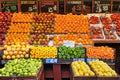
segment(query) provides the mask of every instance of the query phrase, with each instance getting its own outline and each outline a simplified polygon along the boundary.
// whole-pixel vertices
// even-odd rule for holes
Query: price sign
[[[94,3],[95,7],[94,5],[94,10],[96,13],[109,12],[110,12],[111,8],[111,0],[95,0]]]
[[[1,2],[2,12],[17,12],[18,10],[17,1],[15,0],[11,0],[7,1],[3,1]]]
[[[57,59],[46,59],[46,63],[57,63]]]
[[[21,1],[21,11],[24,12],[36,12],[37,10],[37,8],[36,1],[32,0],[34,1],[29,1],[25,0],[27,1]]]
[[[85,62],[85,58],[73,58],[73,61],[77,61],[80,60]]]
[[[67,0],[66,5],[66,12],[79,13],[83,12],[82,11],[82,1],[80,0]]]
[[[99,60],[96,58],[87,58],[87,63],[88,63],[94,60]]]
[[[63,46],[70,47],[75,47],[75,42],[73,41],[66,40],[64,41],[63,42]]]
[[[41,3],[41,12],[55,12],[56,14],[57,10],[57,4],[58,6],[57,1],[53,0],[43,0]]]

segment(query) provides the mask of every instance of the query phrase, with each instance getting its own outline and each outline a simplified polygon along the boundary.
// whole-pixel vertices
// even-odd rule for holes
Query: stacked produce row
[[[0,45],[3,45],[4,44],[5,36],[7,32],[7,31],[9,28],[10,22],[11,24],[11,19],[13,14],[9,12],[5,12],[5,13],[0,12]]]

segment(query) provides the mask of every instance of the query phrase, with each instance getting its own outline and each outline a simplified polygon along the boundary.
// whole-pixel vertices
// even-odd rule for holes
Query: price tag
[[[46,63],[57,63],[57,59],[46,59]]]
[[[49,41],[48,46],[53,46],[54,44],[54,42],[53,41]]]
[[[63,42],[63,46],[70,47],[75,47],[75,42],[73,41],[66,40],[64,41]]]
[[[77,61],[80,60],[85,62],[85,59],[83,58],[73,58],[73,61]]]
[[[87,63],[88,63],[94,60],[99,60],[96,58],[87,58]]]

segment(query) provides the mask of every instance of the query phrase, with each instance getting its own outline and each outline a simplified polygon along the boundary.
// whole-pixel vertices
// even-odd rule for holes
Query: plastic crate
[[[43,72],[43,65],[39,70],[36,76],[17,76],[16,75],[15,80],[40,80],[42,76]],[[0,80],[1,80],[1,79],[0,78]]]

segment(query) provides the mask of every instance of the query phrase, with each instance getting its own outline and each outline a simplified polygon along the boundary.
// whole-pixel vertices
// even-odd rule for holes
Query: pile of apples
[[[113,14],[110,16],[113,21],[113,22],[116,26],[116,30],[118,35],[120,36],[120,15],[115,13],[116,14]]]
[[[23,42],[26,44],[28,44],[29,38],[30,33],[7,33],[6,37],[6,41],[4,43],[5,45],[10,44],[15,44]]]
[[[110,16],[114,23],[114,24],[119,25],[120,25],[120,15],[116,13],[114,14],[113,14]]]
[[[1,12],[0,13],[0,22],[10,22],[13,15],[11,12],[3,12],[5,13]]]
[[[48,45],[49,41],[53,39],[52,37],[49,37],[43,33],[41,34],[36,34],[38,33],[35,34],[30,36],[30,39],[29,44],[32,45],[32,44],[39,45]]]
[[[53,46],[32,46],[30,49],[30,58],[56,58],[57,56],[57,48]]]
[[[46,33],[44,34],[48,33],[49,33],[49,34],[54,32],[54,27],[52,23],[33,23],[32,26],[31,33]]]
[[[108,17],[106,16],[102,16],[101,19],[102,24],[105,25],[112,24],[112,20]]]
[[[89,20],[89,23],[92,24],[98,24],[100,21],[99,17],[95,16],[91,16]]]
[[[109,59],[113,60],[114,58],[115,53],[113,49],[107,46],[103,46],[101,47],[87,47],[87,49],[86,53],[88,58],[94,58],[105,59]]]
[[[104,39],[103,33],[102,32],[102,28],[98,27],[92,27],[91,30],[92,28],[91,34],[92,32],[92,38],[95,39]]]
[[[111,70],[113,69],[109,67],[108,64],[102,61],[96,60],[89,62],[89,64],[93,70],[97,75],[97,76],[102,77],[110,77],[117,76],[117,73],[113,70]]]
[[[117,33],[120,37],[120,25],[117,25],[116,28]]]
[[[4,42],[3,42],[5,38],[5,34],[0,34],[0,45],[3,45]]]
[[[39,71],[42,66],[42,61],[39,59],[13,59],[15,60],[10,60],[6,63],[4,67],[0,69],[0,78],[2,76],[6,76],[4,77],[9,76],[36,76],[37,75],[37,71],[38,73]]]
[[[12,23],[10,27],[9,28],[8,32],[11,33],[18,33],[16,32],[20,33],[18,32],[23,33],[30,33],[31,25],[30,23]]]
[[[0,33],[7,33],[7,31],[9,28],[10,22],[4,22],[0,21]]]
[[[72,67],[74,74],[74,76],[95,76],[95,74],[85,62],[79,60],[75,62],[72,62]]]
[[[114,28],[113,27],[108,25],[105,25],[103,26],[106,39],[113,39],[113,40],[117,39],[117,38],[114,33]]]
[[[10,59],[23,58],[28,58],[29,56],[28,52],[29,50],[29,45],[27,45],[24,43],[19,44],[19,43],[15,45],[9,45],[11,46],[6,45],[4,46],[5,50],[3,55],[2,58],[5,59]]]
[[[68,33],[66,32],[75,33],[89,33],[90,31],[90,29],[88,17],[85,16],[81,14],[82,15],[75,15],[71,14],[63,15],[59,14],[59,16],[57,13],[55,20],[54,32],[57,33]]]
[[[55,18],[55,14],[53,13],[39,13],[41,14],[37,14],[33,16],[33,21],[36,22],[43,22],[54,23]]]
[[[0,45],[4,45],[3,44],[5,38],[5,34],[6,34],[8,29],[9,29],[10,22],[13,14],[9,12],[3,12],[5,13],[1,12],[0,13]]]
[[[33,20],[32,19],[34,14],[32,13],[25,13],[17,12],[19,13],[14,13],[12,18],[12,22],[33,22]]]

